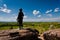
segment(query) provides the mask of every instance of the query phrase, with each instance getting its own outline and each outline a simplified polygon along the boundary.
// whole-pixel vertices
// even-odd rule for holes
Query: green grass
[[[23,24],[24,28],[32,28],[37,29],[40,33],[44,33],[42,32],[49,30],[49,27],[51,30],[50,25],[53,25],[53,28],[51,29],[55,29],[60,28],[60,23],[58,22],[24,22]],[[15,29],[19,28],[18,27],[17,25],[16,27],[17,23],[15,22],[0,22],[0,26],[0,30],[6,30],[11,28],[9,27],[13,27]],[[2,25],[9,25],[7,26],[1,26]],[[9,26],[11,25],[16,25],[14,26]]]

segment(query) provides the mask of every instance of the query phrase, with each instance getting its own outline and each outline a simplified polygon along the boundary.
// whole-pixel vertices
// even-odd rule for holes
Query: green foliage
[[[51,28],[50,28],[50,25],[54,25],[52,26],[52,29],[60,28],[60,23],[59,22],[25,22],[23,23],[24,28],[34,28],[34,29],[37,29],[40,33],[43,33],[44,31],[50,30]],[[13,29],[17,29],[19,27],[17,26],[18,25],[16,22],[0,22],[0,30],[7,30],[7,29],[10,29],[11,27],[13,27]],[[13,25],[13,26],[12,25]]]

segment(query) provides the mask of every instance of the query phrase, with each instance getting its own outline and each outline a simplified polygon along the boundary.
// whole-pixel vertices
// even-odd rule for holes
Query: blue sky
[[[24,17],[23,21],[26,21],[33,22],[31,21],[36,22],[60,22],[60,0],[0,0],[0,21],[9,22],[15,22],[17,18],[18,14],[20,8],[23,8]]]

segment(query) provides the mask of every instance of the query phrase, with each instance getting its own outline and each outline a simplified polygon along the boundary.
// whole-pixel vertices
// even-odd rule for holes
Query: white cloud
[[[17,19],[17,16],[12,16],[14,17],[10,17],[13,19]]]
[[[43,18],[31,19],[26,19],[23,21],[34,22],[60,22],[60,17],[56,18]]]
[[[39,17],[41,17],[41,15],[36,16]]]
[[[6,8],[7,8],[7,5],[6,4],[2,5]]]
[[[56,17],[58,18],[35,18],[37,19],[31,18],[32,19],[28,18],[23,20],[24,21],[35,22],[60,22],[60,17]],[[15,17],[0,17],[0,21],[10,22],[8,21],[12,22],[10,21],[15,22],[17,21],[17,19],[16,21],[17,17],[18,16],[13,16]]]
[[[27,16],[24,16],[24,18],[27,18]]]
[[[2,9],[0,9],[0,11],[7,13],[10,13],[11,11],[11,10],[4,8]]]
[[[5,17],[1,16],[3,17],[0,16],[0,21],[10,22],[9,21],[11,22],[12,20],[12,22],[17,21],[17,16],[12,17],[14,16],[9,17]]]
[[[25,14],[27,13],[23,12],[25,16]]]
[[[52,14],[48,14],[46,15],[52,17]]]
[[[48,13],[52,12],[52,10],[48,10],[44,13]]]
[[[59,8],[55,8],[54,11],[55,12],[59,12],[60,10]]]
[[[59,21],[60,19],[60,17],[56,18],[46,18],[45,21]]]
[[[14,16],[17,14],[12,14]]]
[[[33,14],[36,15],[40,13],[40,11],[34,10],[33,9]]]
[[[16,22],[17,20],[17,16],[13,16],[9,17],[0,16],[0,21],[9,22]],[[27,19],[27,16],[24,16],[24,19]]]
[[[7,13],[10,13],[12,11],[9,9],[7,9],[7,5],[5,4],[4,3],[3,7],[0,7],[0,11]]]

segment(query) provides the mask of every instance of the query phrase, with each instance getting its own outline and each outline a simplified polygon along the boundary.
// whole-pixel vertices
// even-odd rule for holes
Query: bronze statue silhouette
[[[22,7],[20,10],[19,8],[19,13],[17,18],[18,26],[19,24],[19,29],[22,29],[23,27],[23,17],[24,15],[22,11]]]

